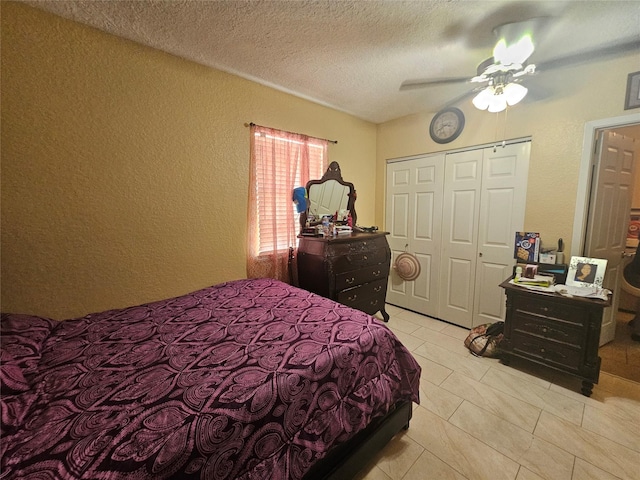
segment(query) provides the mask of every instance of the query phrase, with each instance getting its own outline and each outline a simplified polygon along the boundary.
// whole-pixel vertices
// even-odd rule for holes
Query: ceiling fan
[[[626,42],[606,45],[593,50],[580,52],[537,64],[531,63],[530,59],[535,49],[532,32],[542,19],[538,18],[520,22],[506,24],[494,29],[494,34],[499,38],[493,50],[493,55],[478,65],[476,75],[472,77],[455,77],[436,79],[410,80],[403,82],[400,88],[401,91],[446,84],[463,83],[477,84],[478,85],[447,104],[451,105],[475,93],[472,102],[477,109],[499,112],[520,102],[528,93],[528,89],[522,84],[526,77],[553,69],[613,54],[617,54],[635,49],[640,51],[640,39],[633,39]]]

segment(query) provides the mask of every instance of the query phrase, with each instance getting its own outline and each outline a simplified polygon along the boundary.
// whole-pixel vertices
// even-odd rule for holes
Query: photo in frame
[[[593,258],[572,256],[571,259],[567,276],[566,285],[584,287],[596,287],[601,289],[602,287],[607,264],[607,260]]]
[[[628,75],[624,109],[626,110],[640,107],[640,71],[634,72]]]

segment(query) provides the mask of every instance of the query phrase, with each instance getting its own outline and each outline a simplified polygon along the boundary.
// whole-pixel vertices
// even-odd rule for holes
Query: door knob
[[[483,257],[483,256],[482,252],[479,252],[479,257]]]

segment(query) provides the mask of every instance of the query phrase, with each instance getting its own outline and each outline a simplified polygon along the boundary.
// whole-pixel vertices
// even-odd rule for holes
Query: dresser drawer
[[[379,264],[374,265],[357,270],[353,270],[345,273],[336,274],[335,279],[335,287],[336,291],[339,291],[363,284],[381,279],[387,279],[389,271],[388,265],[379,263]]]
[[[363,239],[357,242],[331,242],[328,246],[328,250],[327,252],[328,256],[342,256],[369,252],[373,254],[379,251],[384,253],[387,248],[387,243],[386,238],[382,237],[378,238]]]
[[[587,322],[588,316],[588,311],[582,307],[562,302],[554,301],[540,301],[535,298],[521,297],[515,303],[515,310],[517,314],[526,314],[534,316],[557,320],[564,323],[569,323],[582,326]]]
[[[515,332],[511,338],[512,350],[514,353],[523,354],[528,357],[561,367],[566,370],[573,370],[578,371],[583,361],[583,353],[580,349],[572,348],[571,346],[558,343],[553,343],[547,340],[537,338],[533,336]]]
[[[353,305],[353,307],[366,313],[370,315],[374,315],[378,311],[384,311],[385,303],[385,296],[381,294],[380,295],[366,299]]]
[[[344,290],[338,292],[337,297],[337,301],[349,306],[354,306],[359,305],[377,297],[380,297],[384,303],[384,301],[387,284],[387,278],[385,278],[368,283]],[[378,305],[378,309],[382,308]]]
[[[512,319],[512,328],[514,332],[536,336],[541,338],[563,343],[570,345],[576,348],[580,348],[585,335],[584,329],[572,323],[548,319],[528,314],[521,312],[517,312]]]

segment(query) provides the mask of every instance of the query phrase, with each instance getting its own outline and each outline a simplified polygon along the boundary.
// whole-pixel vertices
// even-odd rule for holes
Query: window
[[[249,213],[248,258],[247,271],[249,278],[268,277],[288,280],[287,265],[289,247],[296,246],[296,237],[299,232],[299,223],[292,197],[294,188],[305,185],[309,179],[322,177],[327,165],[327,141],[303,135],[252,125],[251,130],[251,173],[249,204]]]

